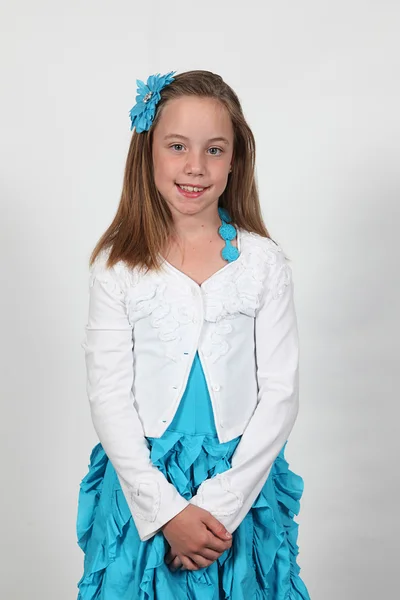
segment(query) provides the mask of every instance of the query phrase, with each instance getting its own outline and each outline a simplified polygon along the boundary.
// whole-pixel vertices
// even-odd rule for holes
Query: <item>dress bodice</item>
[[[196,352],[185,391],[173,420],[166,431],[175,431],[188,434],[206,434],[217,435],[214,420],[212,406],[203,370],[201,364],[198,352]]]

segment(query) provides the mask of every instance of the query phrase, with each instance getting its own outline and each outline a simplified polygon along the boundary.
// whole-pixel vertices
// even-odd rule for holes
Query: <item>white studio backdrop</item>
[[[2,522],[0,596],[9,600],[74,600],[84,560],[74,535],[79,482],[86,473],[91,449],[97,443],[86,397],[84,355],[81,347],[88,310],[88,258],[93,246],[113,218],[118,203],[130,133],[129,111],[136,98],[136,80],[157,72],[205,69],[219,73],[237,92],[257,142],[257,177],[267,227],[292,260],[302,350],[300,414],[285,452],[291,468],[304,478],[305,488],[298,518],[301,574],[313,600],[396,598],[399,519],[397,512],[398,478],[399,270],[399,24],[400,8],[397,2],[352,0],[287,2],[234,1],[166,2],[13,0],[1,2],[0,19],[1,108],[0,119],[1,274],[1,424]]]

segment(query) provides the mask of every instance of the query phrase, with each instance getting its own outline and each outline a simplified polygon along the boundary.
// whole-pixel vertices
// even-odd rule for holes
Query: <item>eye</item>
[[[216,150],[220,152],[221,153],[223,153],[223,150],[219,148],[213,147],[214,148],[210,148],[210,150]],[[220,154],[217,154],[213,153],[213,156],[220,156]]]
[[[169,147],[174,148],[178,146],[179,147],[183,148],[183,145],[178,143],[176,144],[174,144]]]

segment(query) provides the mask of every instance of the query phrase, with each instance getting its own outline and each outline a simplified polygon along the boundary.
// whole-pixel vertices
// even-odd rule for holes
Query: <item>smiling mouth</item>
[[[177,186],[184,191],[197,193],[200,192],[201,192],[209,188],[211,186],[199,186],[187,185],[176,183]]]

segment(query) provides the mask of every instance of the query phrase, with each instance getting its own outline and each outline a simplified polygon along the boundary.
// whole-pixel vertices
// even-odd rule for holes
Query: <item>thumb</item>
[[[227,530],[223,524],[210,513],[205,517],[205,523],[210,530],[211,530],[213,534],[225,541],[232,537],[231,533]]]

